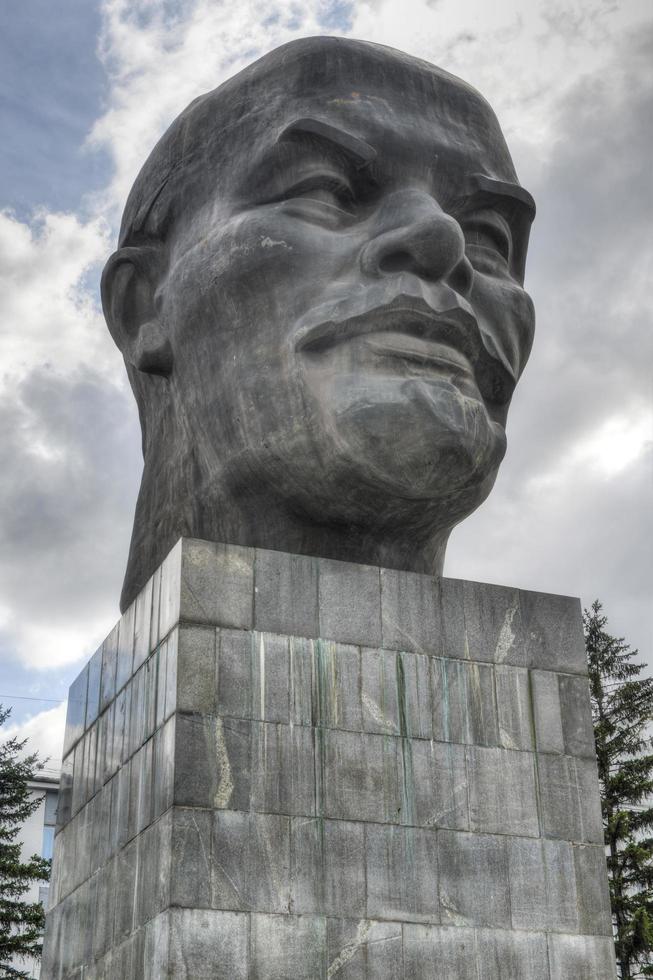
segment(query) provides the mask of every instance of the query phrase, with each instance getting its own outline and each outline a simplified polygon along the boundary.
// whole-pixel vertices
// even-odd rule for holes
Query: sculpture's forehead
[[[263,67],[237,76],[228,85],[209,95],[200,113],[205,117],[201,127],[216,151],[216,157],[246,154],[249,159],[295,118],[307,116],[345,127],[371,142],[379,152],[407,154],[428,159],[441,154],[450,155],[453,166],[485,171],[502,179],[515,179],[513,165],[496,117],[484,98],[462,81],[425,62],[386,49],[353,43],[326,50],[329,57],[302,56],[295,59],[256,63]]]

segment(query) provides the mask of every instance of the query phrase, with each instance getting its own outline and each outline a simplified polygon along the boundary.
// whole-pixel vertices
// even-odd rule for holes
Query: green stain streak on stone
[[[476,723],[481,732],[485,732],[488,728],[484,714],[484,707],[481,689],[481,683],[479,666],[475,663],[471,663],[467,669],[467,689],[469,696],[465,698],[465,704],[469,706],[466,719],[467,724],[466,728],[470,742],[474,741]]]
[[[339,676],[337,651],[334,643],[330,642],[328,646],[329,653],[328,664],[329,669],[328,674],[329,681],[328,698],[328,704],[331,709],[331,725],[338,727],[340,720]]]
[[[450,727],[450,702],[448,682],[448,676],[445,662],[441,660],[440,673],[442,684],[442,711],[444,734],[445,742],[451,742]]]
[[[385,658],[379,654],[380,686],[380,702],[379,707],[381,715],[384,720],[387,716],[386,687],[385,664]]]
[[[527,685],[529,710],[529,724],[531,740],[532,750],[537,751],[537,736],[535,720],[536,716],[535,698],[532,671],[528,670],[528,681]],[[535,762],[537,767],[537,755],[535,755]]]
[[[250,680],[248,697],[249,705],[250,717],[255,717],[255,703],[254,705],[255,695],[254,691],[258,672],[258,642],[260,634],[256,631],[251,632],[250,653]]]
[[[403,775],[402,788],[402,806],[403,822],[407,824],[414,824],[414,783],[413,774],[412,743],[408,726],[408,719],[405,672],[402,653],[397,653],[396,658],[396,682],[399,714],[400,738],[402,757],[402,771]]]
[[[323,817],[325,808],[324,799],[324,791],[326,783],[326,728],[328,705],[328,693],[329,675],[328,664],[331,645],[318,638],[314,646],[315,686],[316,690],[314,708],[315,754],[315,775],[316,813],[319,822],[321,841],[323,847],[324,835]]]
[[[396,682],[398,706],[400,733],[403,738],[408,737],[406,696],[405,672],[402,654],[398,653],[396,656]]]
[[[317,639],[316,644],[317,678],[318,692],[318,725],[323,727],[336,726],[339,714],[338,675],[336,645],[331,641]]]
[[[316,809],[316,815],[320,820],[324,817],[325,804],[324,797],[326,757],[325,730],[321,727],[315,727],[315,750],[314,750]]]
[[[319,887],[322,905],[325,900],[325,797],[327,774],[326,746],[327,730],[330,713],[329,709],[335,686],[335,674],[334,670],[335,648],[332,642],[317,639],[314,644],[314,663],[316,692],[314,718],[315,745],[314,749],[315,785],[316,798],[315,805],[317,832],[319,844],[321,873],[319,875]]]
[[[315,688],[313,724],[317,727],[324,726],[326,715],[326,698],[327,676],[325,642],[319,639],[315,641],[314,650]]]

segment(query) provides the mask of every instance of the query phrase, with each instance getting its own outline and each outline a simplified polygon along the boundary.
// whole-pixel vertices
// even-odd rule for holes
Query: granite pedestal
[[[598,788],[579,604],[576,599],[188,539],[179,542],[71,687],[43,980],[471,980],[614,980],[615,968]]]

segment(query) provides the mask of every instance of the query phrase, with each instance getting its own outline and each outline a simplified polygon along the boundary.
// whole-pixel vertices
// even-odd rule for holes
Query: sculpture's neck
[[[205,463],[188,440],[185,446],[177,445],[177,453],[151,453],[147,456],[135,514],[134,527],[121,602],[123,610],[136,596],[151,574],[161,563],[180,536],[210,540],[299,554],[317,555],[344,561],[398,568],[440,576],[450,528],[437,532],[417,526],[396,528],[389,521],[383,529],[348,524],[320,526],[312,519],[290,511],[269,489],[253,480],[237,489],[227,488],[216,474],[214,459],[209,479]]]

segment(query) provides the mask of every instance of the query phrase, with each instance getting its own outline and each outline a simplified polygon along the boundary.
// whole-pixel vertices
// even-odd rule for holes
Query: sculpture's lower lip
[[[473,377],[473,369],[469,359],[465,353],[448,343],[422,339],[411,335],[394,332],[371,333],[364,338],[365,346],[376,354],[382,357],[394,358],[427,370],[446,371]]]

